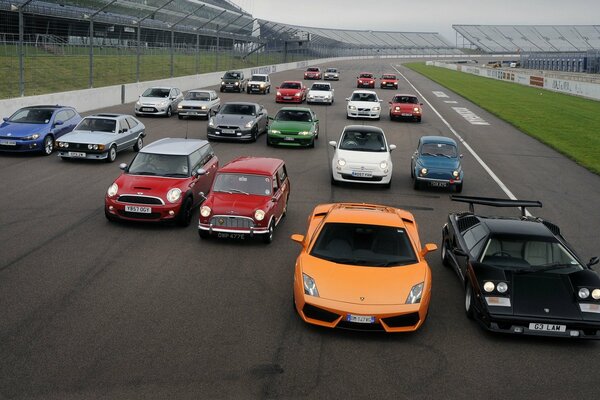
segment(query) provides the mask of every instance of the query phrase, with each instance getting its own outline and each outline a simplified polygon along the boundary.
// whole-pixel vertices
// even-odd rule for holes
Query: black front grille
[[[218,128],[220,129],[224,129],[235,130],[240,129],[240,127],[238,126],[232,126],[222,125],[218,125],[217,129]]]
[[[342,174],[342,177],[347,180],[362,181],[368,181],[377,182],[382,181],[383,177],[379,176],[365,177],[357,177],[350,174]]]
[[[323,321],[329,323],[333,322],[340,317],[340,315],[320,308],[307,303],[304,304],[303,311],[304,315],[308,318]]]
[[[413,313],[395,316],[393,317],[383,318],[384,323],[392,328],[407,327],[416,325],[420,320],[418,312]]]
[[[163,203],[160,199],[156,198],[143,196],[127,195],[121,195],[118,199],[119,202],[123,202],[136,204],[157,205],[163,205]]]
[[[121,216],[129,218],[140,219],[156,219],[160,218],[161,214],[159,213],[138,213],[123,211],[118,211]]]
[[[381,332],[386,331],[381,324],[377,323],[372,324],[358,323],[341,320],[337,325],[338,328],[351,330],[368,331],[374,331]]]
[[[203,109],[199,106],[187,106],[185,105],[180,108],[183,110],[201,110]]]
[[[222,228],[236,228],[249,229],[254,227],[254,223],[251,219],[246,217],[230,216],[215,216],[210,219],[210,224],[215,227]]]

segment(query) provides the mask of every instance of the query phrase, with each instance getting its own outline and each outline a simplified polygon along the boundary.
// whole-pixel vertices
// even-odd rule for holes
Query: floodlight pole
[[[170,26],[171,28],[171,40],[170,69],[170,73],[172,79],[174,76],[174,39],[175,27],[205,6],[206,6],[206,4],[202,4],[194,10],[178,20]]]
[[[89,47],[90,51],[89,58],[89,88],[93,88],[93,48],[94,26],[94,17],[119,0],[112,0],[100,8],[95,12],[88,17],[90,21],[90,34],[89,41],[90,39]],[[85,19],[85,14],[84,17]]]
[[[20,96],[23,97],[25,92],[24,73],[24,23],[23,8],[33,0],[27,0],[26,2],[18,6],[17,7],[19,23],[19,88]]]
[[[141,22],[156,14],[156,13],[164,8],[175,0],[167,0],[163,5],[152,11],[143,17],[133,22],[137,25],[137,37],[136,72],[136,82],[140,82],[140,68],[141,48],[140,44],[141,40]]]

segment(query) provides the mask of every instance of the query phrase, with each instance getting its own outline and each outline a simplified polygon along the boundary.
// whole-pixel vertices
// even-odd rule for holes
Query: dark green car
[[[310,108],[302,107],[284,107],[279,110],[275,117],[268,117],[271,121],[267,136],[267,145],[300,146],[314,147],[315,141],[318,137],[319,131],[319,122],[315,114]]]

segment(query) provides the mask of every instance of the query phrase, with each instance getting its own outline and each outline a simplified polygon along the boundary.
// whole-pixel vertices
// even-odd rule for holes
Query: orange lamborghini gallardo
[[[303,245],[296,262],[293,287],[295,308],[304,321],[325,327],[361,330],[394,332],[415,331],[424,323],[428,310],[431,291],[431,271],[424,257],[429,252],[437,249],[436,244],[427,244],[422,248],[418,234],[417,225],[412,214],[401,209],[380,205],[348,203],[319,204],[309,217],[307,235],[294,234],[291,239]]]

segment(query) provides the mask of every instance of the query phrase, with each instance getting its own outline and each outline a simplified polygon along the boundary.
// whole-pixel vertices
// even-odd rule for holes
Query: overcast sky
[[[382,30],[412,32],[438,32],[451,43],[455,44],[455,32],[452,28],[452,24],[515,25],[600,25],[600,0],[478,0],[370,0],[229,0],[243,8],[257,18],[294,25],[348,29]]]

